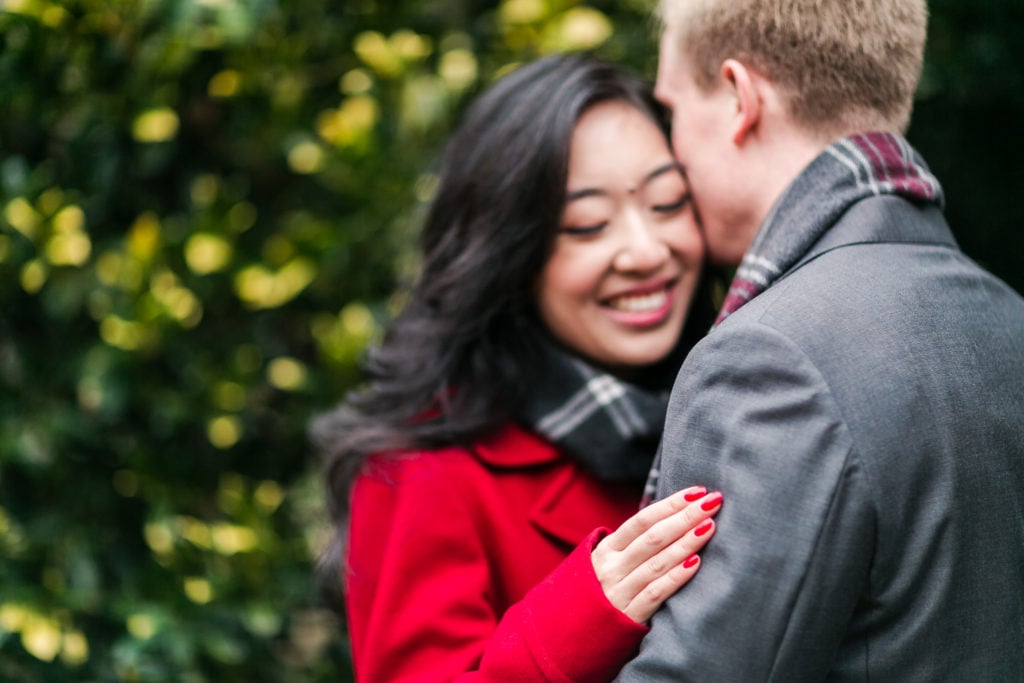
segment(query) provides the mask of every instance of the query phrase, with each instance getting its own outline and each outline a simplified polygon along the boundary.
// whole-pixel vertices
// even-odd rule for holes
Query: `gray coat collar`
[[[852,204],[838,220],[783,277],[787,276],[809,262],[830,251],[847,246],[862,244],[890,243],[895,244],[929,244],[957,249],[959,248],[940,208],[932,204],[917,205],[897,195],[871,196]]]

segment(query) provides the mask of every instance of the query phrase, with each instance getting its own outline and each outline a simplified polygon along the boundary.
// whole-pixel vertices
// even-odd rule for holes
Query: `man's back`
[[[866,667],[878,680],[978,680],[992,661],[1016,662],[1003,680],[1024,680],[1024,526],[1024,304],[1006,286],[968,261],[961,253],[941,246],[864,244],[826,253],[780,284],[776,302],[767,292],[760,324],[772,326],[792,339],[818,367],[842,414],[878,506],[872,566],[834,666],[857,678]],[[814,633],[793,634],[799,640],[813,644]],[[795,609],[816,609],[815,605],[796,603]],[[914,652],[922,655],[907,671]],[[888,650],[898,657],[886,662]]]
[[[625,681],[670,674],[738,680],[1024,680],[1024,300],[955,250],[937,210],[919,210],[903,199],[888,197],[859,202],[797,268],[737,312],[696,349],[684,366],[667,419],[662,493],[694,480],[722,487],[730,502],[719,515],[719,535],[707,551],[701,574],[657,616],[638,661],[622,675]]]

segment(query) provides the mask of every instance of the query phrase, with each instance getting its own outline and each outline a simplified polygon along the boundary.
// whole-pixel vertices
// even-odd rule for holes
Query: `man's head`
[[[673,109],[674,149],[688,172],[708,238],[711,257],[720,262],[738,262],[777,197],[808,162],[837,137],[866,130],[905,131],[923,61],[927,19],[926,0],[661,0],[660,13],[664,25],[657,88],[658,97]]]

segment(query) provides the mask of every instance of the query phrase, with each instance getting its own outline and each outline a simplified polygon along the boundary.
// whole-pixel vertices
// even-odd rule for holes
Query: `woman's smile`
[[[613,320],[624,325],[635,327],[649,327],[661,324],[669,318],[679,278],[671,278],[652,285],[638,287],[634,290],[615,295],[599,303]]]

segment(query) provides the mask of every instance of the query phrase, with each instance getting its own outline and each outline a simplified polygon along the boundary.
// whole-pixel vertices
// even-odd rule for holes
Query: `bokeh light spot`
[[[63,635],[63,643],[60,656],[61,660],[67,664],[74,667],[84,664],[89,658],[89,648],[88,641],[82,632],[74,631],[66,631]]]
[[[171,553],[174,548],[174,537],[169,527],[165,523],[159,522],[149,522],[144,527],[144,538],[147,544],[153,552],[159,555],[166,555]]]
[[[184,591],[189,600],[197,604],[207,604],[213,599],[213,590],[209,580],[201,577],[187,577],[184,582]]]
[[[592,49],[605,42],[613,33],[613,26],[607,16],[598,10],[590,7],[576,7],[567,11],[546,27],[542,41],[543,51],[572,51]]]
[[[473,53],[465,49],[455,49],[445,53],[440,60],[439,73],[450,89],[457,91],[465,90],[476,81],[478,73],[478,67],[476,58]]]
[[[53,29],[58,28],[63,24],[65,20],[69,15],[65,9],[55,4],[49,4],[40,12],[39,17],[41,23],[46,26]]]
[[[340,316],[343,327],[348,334],[356,336],[368,336],[373,328],[373,318],[368,308],[362,303],[355,302],[347,305],[342,309]]]
[[[311,174],[320,171],[323,167],[325,159],[322,148],[314,142],[310,141],[304,141],[293,146],[288,152],[287,159],[290,168],[295,172],[301,174]]]
[[[48,271],[41,261],[35,259],[25,264],[20,273],[20,280],[22,287],[27,293],[32,294],[37,293],[44,285],[48,277]]]
[[[295,391],[301,389],[307,382],[308,372],[303,364],[294,358],[280,357],[268,362],[267,373],[268,380],[272,386],[285,391]]]
[[[240,440],[243,433],[242,423],[240,419],[234,416],[220,416],[213,419],[208,423],[207,432],[211,444],[220,449],[226,449],[232,447]]]
[[[129,616],[126,622],[126,627],[129,633],[136,638],[142,640],[146,640],[156,635],[157,627],[155,619],[150,614],[134,614]]]
[[[423,59],[431,54],[433,49],[432,42],[429,38],[407,29],[400,29],[390,36],[388,42],[394,52],[406,61],[417,61]]]
[[[164,142],[172,139],[177,135],[179,124],[178,115],[171,109],[167,107],[161,107],[148,110],[136,117],[132,128],[133,136],[137,141],[145,143],[153,143]]]
[[[247,398],[247,393],[244,387],[240,383],[229,381],[223,381],[216,384],[213,391],[214,401],[221,410],[235,412],[241,411],[245,406]]]
[[[85,215],[83,211],[79,206],[71,205],[60,210],[53,218],[53,226],[55,231],[59,233],[71,233],[79,231],[83,229],[85,224]]]
[[[237,95],[240,90],[242,81],[241,76],[237,71],[230,69],[225,69],[214,75],[209,82],[207,90],[210,97],[225,98],[229,98]]]
[[[256,534],[251,528],[227,523],[220,523],[213,526],[211,530],[214,549],[222,555],[233,555],[246,552],[250,552],[258,546],[258,538]]]
[[[131,351],[139,349],[143,341],[139,323],[125,320],[117,315],[109,315],[100,322],[100,336],[108,345],[124,350]]]
[[[198,233],[188,239],[185,246],[185,259],[188,266],[195,274],[203,275],[221,271],[228,265],[232,255],[232,247],[228,241],[219,236],[208,233]]]
[[[47,662],[53,661],[61,647],[61,633],[58,623],[53,619],[31,613],[22,625],[21,632],[21,642],[26,651],[37,659]]]
[[[253,497],[257,505],[265,512],[269,514],[276,510],[284,500],[285,494],[279,483],[273,480],[264,480],[254,490]]]
[[[538,22],[544,19],[549,11],[548,3],[543,0],[505,0],[501,4],[499,12],[500,21],[505,24],[525,24]]]
[[[153,256],[160,242],[161,224],[155,213],[151,212],[144,212],[137,217],[129,230],[128,243],[129,252],[136,258],[142,261],[149,261]]]
[[[365,64],[378,73],[384,76],[393,77],[400,75],[404,67],[401,59],[391,44],[386,40],[382,34],[376,31],[366,31],[356,36],[353,46],[354,52]]]
[[[221,183],[219,178],[213,174],[201,174],[194,179],[190,186],[190,197],[194,205],[198,207],[205,207],[210,205],[215,201],[220,190]]]
[[[228,226],[233,232],[240,233],[244,232],[251,228],[256,222],[258,216],[258,212],[255,206],[248,202],[239,202],[230,208],[227,215],[227,222]]]
[[[240,271],[235,278],[235,289],[241,300],[249,306],[256,309],[276,308],[291,300],[309,285],[316,276],[316,267],[311,260],[303,258],[295,258],[278,271],[272,271],[262,266],[251,266]]]
[[[373,80],[369,73],[364,69],[360,68],[356,68],[345,73],[340,80],[339,85],[339,89],[344,93],[348,95],[365,94],[373,87]]]
[[[30,203],[22,197],[16,197],[7,203],[4,210],[4,217],[9,224],[28,239],[33,240],[36,235],[40,217]]]
[[[45,251],[46,258],[51,264],[59,266],[80,266],[87,261],[91,252],[91,241],[87,235],[81,232],[56,232],[47,243]]]

